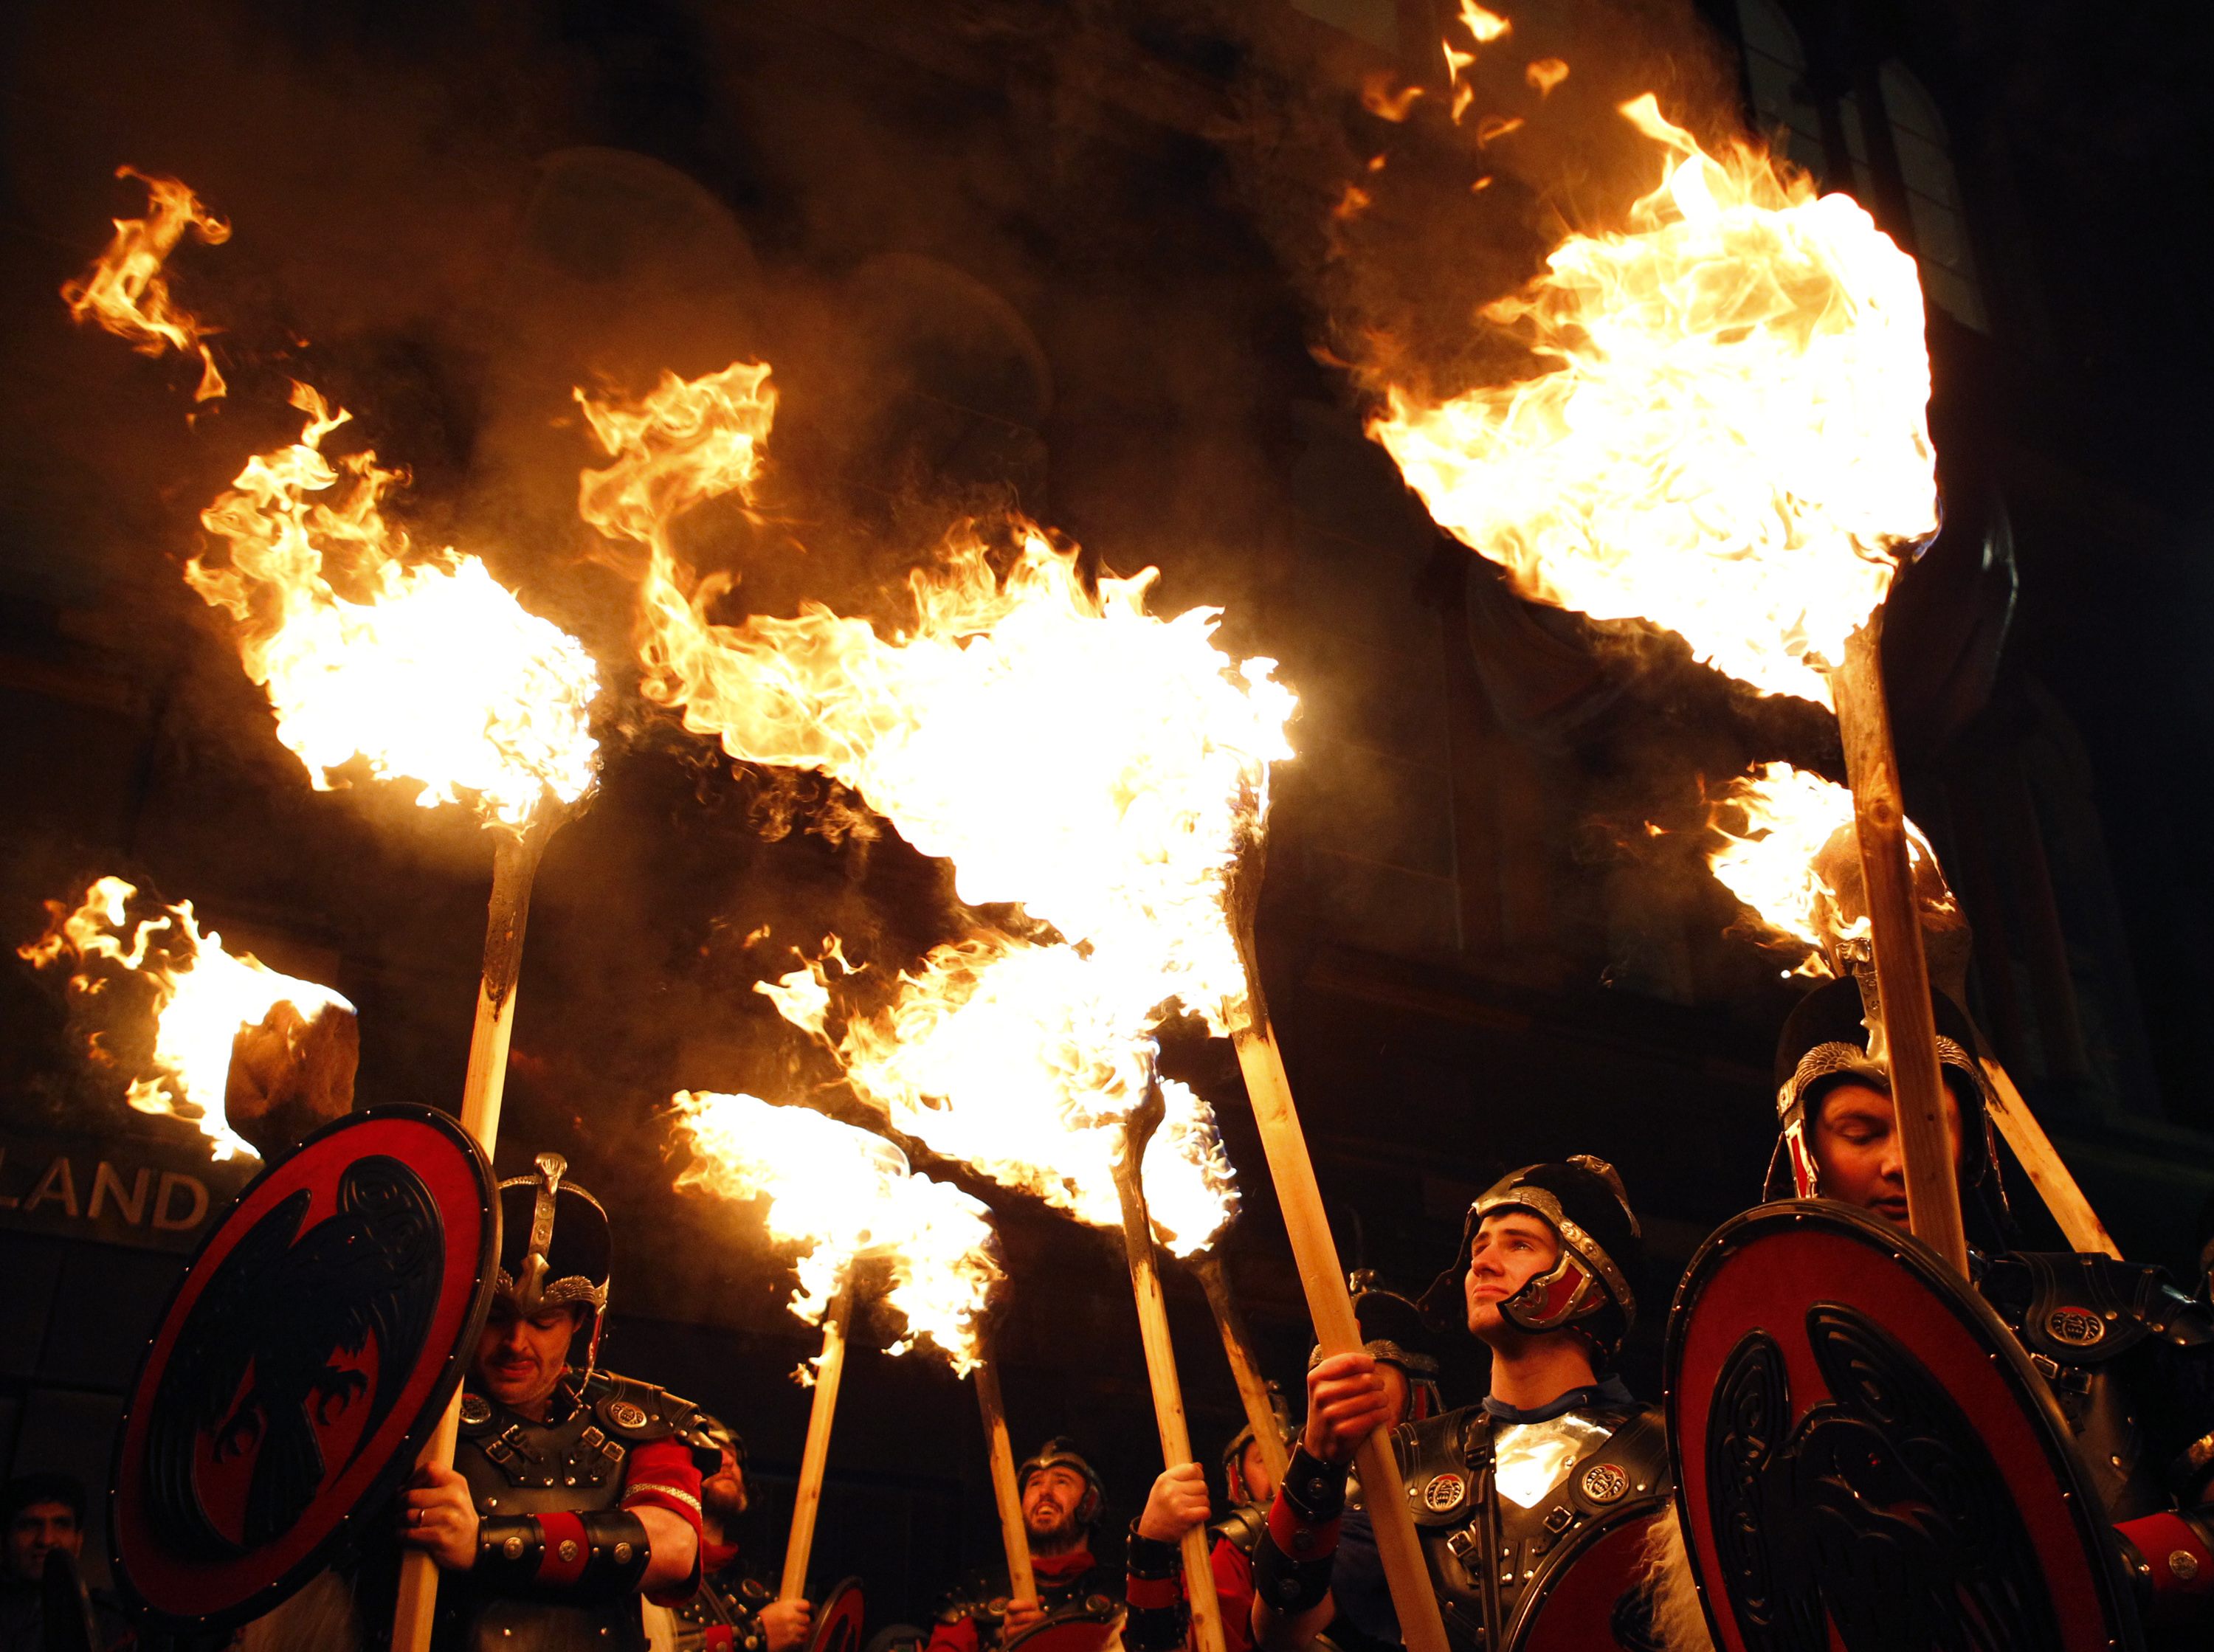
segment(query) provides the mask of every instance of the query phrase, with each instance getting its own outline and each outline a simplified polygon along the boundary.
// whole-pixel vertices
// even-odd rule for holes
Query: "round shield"
[[[861,1646],[865,1616],[865,1603],[859,1579],[847,1576],[831,1589],[817,1608],[806,1652],[855,1652]]]
[[[253,1181],[204,1241],[150,1341],[133,1385],[116,1457],[110,1524],[118,1578],[132,1596],[172,1627],[227,1628],[272,1608],[313,1574],[352,1520],[380,1510],[411,1466],[460,1381],[490,1307],[499,1236],[492,1168],[474,1139],[446,1113],[410,1105],[382,1108],[337,1120]]]
[[[1643,1572],[1647,1543],[1654,1520],[1666,1504],[1647,1501],[1608,1521],[1581,1530],[1525,1588],[1504,1643],[1515,1652],[1656,1652],[1647,1605]]]
[[[1668,1436],[1688,1551],[1719,1652],[1878,1652],[1937,1646],[1968,1652],[2100,1652],[2141,1644],[2112,1541],[2052,1395],[2003,1321],[1929,1249],[1865,1211],[1822,1200],[1765,1205],[1726,1223],[1695,1257],[1671,1314],[1665,1352]]]
[[[1123,1614],[1121,1604],[1098,1595],[1059,1609],[1030,1628],[1007,1639],[1004,1652],[1098,1652],[1116,1641]]]

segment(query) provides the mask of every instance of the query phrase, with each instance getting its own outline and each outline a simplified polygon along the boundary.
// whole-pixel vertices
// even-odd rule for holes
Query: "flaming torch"
[[[1946,1145],[1929,986],[1911,897],[1905,814],[1879,665],[1881,606],[1903,557],[1936,528],[1935,457],[1925,424],[1930,380],[1915,265],[1847,195],[1817,196],[1811,181],[1741,141],[1709,155],[1646,94],[1620,112],[1670,153],[1660,186],[1633,204],[1624,232],[1568,236],[1528,288],[1485,308],[1486,320],[1524,339],[1544,370],[1511,384],[1481,387],[1444,400],[1394,385],[1370,428],[1441,527],[1508,569],[1523,594],[1606,619],[1642,619],[1682,634],[1697,657],[1768,693],[1792,693],[1832,705],[1840,719],[1872,931],[1887,1061],[1898,1100],[1912,1231],[1963,1271],[1966,1250]]]
[[[1725,842],[1709,855],[1710,869],[1780,944],[1808,949],[1797,973],[1844,976],[1866,952],[1870,927],[1855,852],[1853,799],[1846,788],[1786,764],[1772,763],[1734,780],[1715,801],[1716,816],[1734,808],[1746,817],[1743,837],[1715,825]],[[2074,1249],[2120,1256],[2118,1247],[2001,1062],[1980,1047],[1977,1057],[1993,1093],[1988,1111]],[[1963,971],[1968,929],[1928,839],[1909,821],[1905,830],[1912,851],[1913,890],[1922,933],[1929,942],[1960,942]]]
[[[185,570],[191,588],[236,620],[242,665],[270,698],[279,737],[322,790],[358,764],[374,778],[413,786],[420,807],[468,802],[495,832],[494,865],[479,998],[463,1092],[461,1119],[492,1155],[496,1138],[530,887],[547,836],[593,783],[597,754],[588,712],[598,688],[596,667],[577,641],[524,610],[475,558],[449,550],[414,558],[407,535],[386,520],[382,501],[405,473],[380,467],[366,449],[332,460],[322,444],[349,419],[309,385],[295,383],[291,400],[307,418],[299,440],[249,460],[228,491],[202,514],[203,526],[228,549],[221,566],[197,558]],[[198,348],[206,366],[200,396],[223,393],[200,325],[170,304],[162,266],[188,227],[214,242],[230,233],[174,180],[146,179],[155,201],[148,220],[118,222],[116,239],[87,277],[63,290],[70,307],[155,354],[168,346]],[[404,1558],[392,1643],[407,1652],[427,1649],[437,1574],[427,1554]],[[422,1460],[450,1464],[461,1401],[459,1391]]]
[[[231,953],[215,931],[200,930],[190,901],[160,907],[158,915],[131,924],[127,909],[139,891],[119,876],[102,876],[90,884],[80,905],[47,901],[51,926],[40,939],[17,950],[35,968],[71,958],[78,966],[70,989],[84,998],[103,996],[119,976],[140,980],[151,990],[154,1033],[149,1076],[130,1082],[125,1100],[136,1111],[187,1119],[208,1139],[213,1160],[273,1150],[349,1107],[358,1039],[352,1005],[326,986],[280,973],[247,953]],[[272,1045],[284,1076],[256,1094],[237,1058],[243,1046],[252,1066],[257,1042]]]
[[[1322,1344],[1334,1353],[1361,1343],[1298,1124],[1229,910],[1229,882],[1262,833],[1271,765],[1291,755],[1283,729],[1294,702],[1266,660],[1232,660],[1214,643],[1219,612],[1198,608],[1167,619],[1146,612],[1153,576],[1086,577],[1074,552],[1029,524],[963,525],[909,582],[913,621],[895,633],[808,603],[797,615],[719,625],[707,612],[718,588],[694,584],[669,539],[676,510],[749,481],[773,403],[763,369],[740,366],[690,384],[671,378],[637,404],[584,402],[587,418],[614,462],[584,477],[579,507],[587,521],[646,551],[641,596],[644,689],[741,762],[819,770],[855,789],[920,851],[948,859],[965,904],[1013,906],[1016,915],[935,950],[875,1015],[849,1015],[835,1045],[856,1091],[939,1150],[1106,1228],[1122,1225],[1112,1169],[1126,1123],[1149,1088],[1154,1027],[1178,1009],[1269,1054],[1246,1073]],[[1444,1652],[1444,1636],[1386,1442],[1376,1438],[1362,1453],[1395,1603],[1414,1652]],[[819,968],[779,983],[780,1009],[823,1035],[831,999]],[[1150,1158],[1175,1131],[1176,1094],[1163,1086],[1169,1125],[1150,1147],[1143,1173],[1153,1227],[1183,1232]],[[1204,1566],[1186,1572],[1202,1635],[1208,1634]]]
[[[859,1267],[878,1262],[889,1271],[883,1302],[902,1320],[907,1333],[889,1350],[896,1356],[925,1341],[941,1350],[958,1375],[982,1371],[982,1327],[993,1295],[1004,1277],[987,1208],[956,1188],[911,1173],[901,1149],[880,1137],[802,1108],[774,1106],[750,1095],[686,1092],[674,1097],[677,1119],[695,1155],[676,1185],[731,1200],[758,1200],[772,1241],[803,1247],[791,1312],[823,1332],[823,1350],[812,1366],[813,1396],[780,1598],[803,1599]],[[994,1445],[994,1477],[1012,1570],[1030,1570],[1012,1464],[1002,1421]]]

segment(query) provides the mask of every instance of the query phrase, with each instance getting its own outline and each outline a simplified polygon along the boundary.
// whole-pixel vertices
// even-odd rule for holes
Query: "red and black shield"
[[[134,1381],[116,1458],[110,1521],[118,1577],[134,1599],[173,1626],[212,1631],[242,1623],[273,1607],[313,1574],[352,1521],[379,1512],[411,1466],[461,1379],[491,1304],[499,1222],[492,1168],[474,1139],[447,1114],[411,1105],[378,1109],[336,1121],[252,1182],[203,1243],[160,1322]]]
[[[1865,1211],[1822,1200],[1765,1205],[1726,1223],[1695,1257],[1670,1315],[1666,1351],[1667,1432],[1687,1546],[1719,1652],[1889,1652],[1928,1647],[1975,1652],[2099,1652],[2142,1644],[2112,1538],[2051,1393],[2003,1321],[1929,1249]]]
[[[1504,1641],[1510,1652],[1651,1652],[1657,1643],[1652,1639],[1644,1578],[1647,1547],[1653,1523],[1667,1504],[1649,1499],[1626,1507],[1621,1515],[1580,1530],[1525,1588]]]
[[[865,1601],[859,1580],[848,1576],[832,1588],[817,1608],[806,1652],[857,1652],[861,1646],[865,1617]]]
[[[1122,1605],[1104,1596],[1092,1596],[1059,1609],[1023,1631],[1006,1639],[1004,1652],[1098,1652],[1120,1643],[1118,1635],[1123,1616]]]

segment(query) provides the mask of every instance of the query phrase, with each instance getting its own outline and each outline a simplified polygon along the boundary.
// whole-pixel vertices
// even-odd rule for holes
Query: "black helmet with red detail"
[[[1604,1160],[1580,1154],[1561,1162],[1527,1165],[1502,1178],[1471,1204],[1453,1265],[1427,1289],[1419,1305],[1432,1325],[1458,1322],[1465,1311],[1464,1281],[1477,1231],[1486,1216],[1511,1210],[1530,1212],[1548,1225],[1559,1242],[1559,1253],[1554,1263],[1498,1305],[1505,1320],[1531,1334],[1571,1329],[1589,1342],[1601,1365],[1612,1362],[1636,1319],[1637,1286],[1645,1268],[1641,1228],[1615,1168]]]

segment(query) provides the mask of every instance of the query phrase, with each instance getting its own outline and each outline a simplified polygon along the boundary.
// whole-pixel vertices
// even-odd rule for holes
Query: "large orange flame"
[[[599,686],[596,667],[578,642],[523,608],[475,558],[447,550],[409,562],[409,537],[383,515],[383,496],[405,476],[380,467],[370,451],[331,460],[321,443],[349,418],[307,385],[295,385],[292,401],[308,418],[299,441],[253,459],[201,520],[229,547],[227,566],[195,559],[186,571],[193,590],[239,621],[239,647],[248,676],[267,689],[281,741],[302,759],[318,789],[333,786],[335,771],[358,759],[376,777],[414,783],[423,808],[469,798],[489,821],[519,829],[547,796],[572,804],[592,784],[597,753],[588,716]]]
[[[1770,763],[1733,780],[1715,800],[1715,829],[1725,841],[1708,856],[1713,875],[1755,914],[1774,944],[1807,949],[1795,973],[1832,975],[1839,947],[1868,935],[1868,919],[1859,888],[1859,864],[1852,795],[1843,786],[1784,763]],[[1925,924],[1956,925],[1960,920],[1931,844],[1911,821],[1907,826],[1911,870]],[[1746,821],[1743,835],[1724,829],[1719,819],[1734,808]]]
[[[1673,153],[1660,187],[1633,204],[1625,233],[1569,235],[1526,290],[1485,307],[1484,319],[1523,337],[1546,369],[1517,383],[1481,387],[1439,403],[1407,386],[1387,386],[1386,411],[1369,425],[1441,527],[1508,570],[1523,594],[1606,619],[1642,619],[1685,636],[1697,657],[1761,690],[1830,703],[1824,668],[1842,663],[1844,642],[1886,595],[1901,552],[1936,526],[1934,454],[1925,424],[1930,381],[1915,265],[1847,195],[1821,196],[1785,162],[1738,141],[1711,155],[1660,114],[1650,94],[1622,107],[1624,116]]]
[[[795,617],[719,625],[668,542],[671,513],[752,479],[771,405],[764,369],[736,369],[689,384],[670,378],[639,404],[585,404],[612,464],[584,476],[579,507],[589,522],[646,547],[641,646],[645,691],[742,762],[818,770],[852,787],[921,852],[950,860],[964,903],[1019,906],[1016,928],[987,924],[899,980],[896,1000],[878,1021],[850,1021],[836,1045],[859,1092],[906,1133],[1094,1220],[1113,1220],[1114,1196],[1099,1144],[1144,1094],[1159,1020],[1182,1009],[1224,1033],[1247,1015],[1247,991],[1225,902],[1230,872],[1266,814],[1269,764],[1291,754],[1282,731],[1294,702],[1265,660],[1232,661],[1214,643],[1219,611],[1199,608],[1165,620],[1145,611],[1153,572],[1086,581],[1074,552],[1024,522],[1013,525],[1012,561],[996,564],[982,524],[956,531],[934,565],[909,576],[912,621],[892,633],[810,603]],[[1181,1244],[1226,1216],[1227,1167],[1192,1101],[1171,1132],[1197,1186],[1217,1178],[1212,1221],[1147,1180]],[[817,980],[800,1022],[823,1033],[829,994]]]
[[[219,244],[230,238],[230,224],[207,210],[187,186],[174,179],[148,175],[125,165],[115,175],[137,179],[147,186],[150,199],[145,218],[113,220],[115,233],[109,245],[83,276],[64,284],[60,293],[76,322],[90,318],[109,332],[130,341],[139,353],[156,357],[169,349],[199,353],[204,371],[193,399],[200,402],[223,396],[227,388],[205,339],[213,331],[174,303],[168,288],[165,263],[188,229],[207,244]]]
[[[676,1184],[730,1200],[763,1200],[762,1216],[773,1241],[804,1247],[795,1265],[799,1283],[789,1306],[805,1322],[820,1325],[835,1296],[862,1263],[883,1263],[890,1277],[884,1302],[903,1317],[907,1334],[890,1350],[896,1355],[925,1340],[944,1352],[961,1375],[979,1363],[982,1322],[1003,1277],[988,1208],[957,1188],[912,1173],[900,1149],[880,1137],[801,1107],[776,1106],[747,1094],[683,1092],[674,1097],[678,1122],[695,1155]]]
[[[234,1041],[242,1030],[257,1025],[280,1003],[289,1003],[307,1022],[331,1007],[352,1012],[347,1000],[324,986],[275,972],[248,954],[230,954],[216,932],[199,929],[189,901],[159,908],[159,915],[131,924],[126,905],[138,895],[135,887],[118,876],[95,880],[79,905],[49,900],[50,927],[41,939],[18,948],[18,955],[42,968],[67,958],[79,966],[70,984],[78,994],[100,994],[119,975],[134,975],[151,990],[155,1033],[150,1076],[130,1082],[125,1099],[137,1111],[188,1119],[208,1138],[214,1160],[256,1154],[224,1121],[224,1102]]]

